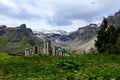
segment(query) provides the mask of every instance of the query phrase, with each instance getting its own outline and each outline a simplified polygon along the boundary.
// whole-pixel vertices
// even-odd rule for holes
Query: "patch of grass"
[[[0,59],[0,80],[21,80],[91,80],[95,79],[100,80],[106,79],[104,80],[116,79],[114,80],[118,79],[119,80],[120,78],[120,55],[83,55],[76,55],[69,57],[52,56],[42,55],[35,56],[21,57],[11,56],[4,54],[0,54],[0,58],[4,58],[5,59]],[[8,57],[10,58],[7,58]]]
[[[7,54],[5,53],[0,53],[0,59],[6,59],[12,57]]]

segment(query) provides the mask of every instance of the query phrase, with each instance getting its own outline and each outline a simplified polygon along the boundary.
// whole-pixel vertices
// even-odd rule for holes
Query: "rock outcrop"
[[[120,10],[117,12],[112,16],[110,16],[107,18],[106,19],[110,25],[114,25],[113,24],[117,26],[120,26]]]
[[[98,28],[96,24],[90,24],[86,26],[78,29],[78,30],[73,32],[68,35],[69,38],[73,40],[76,40],[74,39],[79,40],[84,40],[84,41],[89,39],[97,34],[97,30]]]

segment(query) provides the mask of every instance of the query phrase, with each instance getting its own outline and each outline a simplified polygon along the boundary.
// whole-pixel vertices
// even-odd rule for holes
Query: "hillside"
[[[36,38],[31,29],[25,27],[27,26],[24,24],[20,25],[20,26],[15,28],[11,27],[8,27],[4,25],[0,26],[0,52],[9,53],[17,53],[17,52],[25,49],[26,48],[31,47],[38,43],[39,43],[39,39]]]
[[[88,54],[91,50],[92,49],[96,50],[95,49],[95,45],[94,47],[95,41],[96,36],[93,37],[87,41],[82,43],[83,42],[78,43],[80,42],[76,43],[73,44],[76,46],[71,46],[71,48],[74,48],[77,52],[82,53],[87,52]]]

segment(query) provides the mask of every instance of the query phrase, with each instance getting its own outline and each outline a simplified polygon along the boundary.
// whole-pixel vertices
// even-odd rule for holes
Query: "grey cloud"
[[[17,14],[15,10],[14,12],[14,9],[5,5],[1,4],[0,5],[0,15],[2,15],[6,16],[10,18],[21,20],[26,20],[35,19],[39,20],[37,19],[41,19],[40,16],[36,15],[33,15],[26,11],[26,10],[22,8],[18,9],[20,10]]]
[[[90,0],[86,1],[80,0],[10,0],[13,1],[17,6],[18,12],[12,8],[8,6],[1,3],[0,4],[0,15],[3,15],[9,18],[11,18],[17,20],[23,20],[40,21],[52,26],[68,26],[73,24],[73,21],[77,20],[81,20],[86,22],[88,23],[95,19],[93,18],[103,17],[104,15],[108,15],[113,13],[120,9],[120,4],[119,6],[120,1],[112,0],[111,1],[107,0]],[[34,7],[33,9],[30,7],[28,6],[31,6]],[[37,9],[35,11],[34,9],[34,8]],[[30,5],[27,6],[26,5]],[[29,24],[31,24],[30,22]],[[113,5],[115,6],[112,6]]]
[[[59,18],[55,18],[55,16],[53,19],[49,19],[48,22],[50,24],[54,26],[60,26],[71,25],[72,23],[72,21],[70,20],[68,20],[64,18],[62,19],[58,17]]]
[[[95,4],[95,2],[91,2],[91,4]]]
[[[19,14],[16,14],[12,15],[13,18],[23,20],[31,20],[29,19],[34,20],[34,19],[37,20],[41,19],[41,17],[37,15],[33,15],[27,12],[26,10],[22,9]]]
[[[115,4],[117,7],[118,3],[117,3],[113,0],[111,2],[108,0],[104,1],[104,2],[103,4],[103,0],[96,0],[97,3],[93,2],[88,3],[88,5],[86,6],[80,4],[82,3],[79,3],[81,1],[78,1],[78,4],[76,0],[76,2],[74,5],[74,3],[72,4],[69,0],[69,4],[68,1],[63,1],[62,3],[62,0],[60,4],[59,1],[55,3],[54,4],[54,11],[55,13],[52,18],[53,18],[52,22],[56,24],[61,25],[65,24],[67,25],[71,25],[73,20],[84,20],[88,22],[92,20],[92,19],[98,17],[96,16],[100,16],[102,17],[106,15],[111,12],[114,12],[112,11],[116,8],[115,6],[111,6],[111,4]],[[82,1],[84,4],[85,2]],[[75,5],[76,4],[78,5]],[[120,9],[120,6],[119,7]]]

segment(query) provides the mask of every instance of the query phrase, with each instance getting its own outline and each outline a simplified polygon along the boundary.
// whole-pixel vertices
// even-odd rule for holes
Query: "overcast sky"
[[[27,27],[31,28],[35,30],[46,29],[50,30],[53,29],[60,29],[68,31],[72,31],[76,30],[80,27],[82,27],[91,23],[100,23],[103,18],[103,16],[108,17],[106,16],[112,15],[120,9],[120,0],[0,0],[0,25],[2,25],[4,24],[8,26],[18,26],[23,23],[27,25]]]

